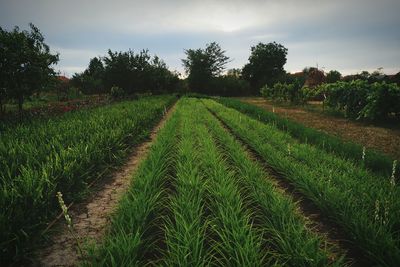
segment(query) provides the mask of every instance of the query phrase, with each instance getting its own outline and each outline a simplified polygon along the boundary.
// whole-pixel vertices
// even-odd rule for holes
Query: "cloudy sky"
[[[276,41],[288,48],[286,70],[291,72],[300,71],[306,66],[318,66],[326,71],[336,69],[345,74],[357,73],[363,70],[372,71],[382,66],[384,73],[390,74],[400,72],[400,0],[263,0],[231,1],[219,0],[210,1],[170,0],[123,1],[113,0],[68,0],[0,0],[0,26],[10,30],[16,25],[23,29],[28,28],[29,21],[34,23],[41,30],[52,50],[60,53],[60,61],[57,67],[61,72],[69,76],[86,68],[90,58],[97,56],[104,56],[109,48],[118,51],[149,49],[151,54],[158,54],[172,70],[183,71],[181,60],[184,56],[184,49],[205,47],[208,42],[217,41],[232,60],[227,68],[241,68],[246,62],[250,53],[250,47],[260,42],[266,43]]]

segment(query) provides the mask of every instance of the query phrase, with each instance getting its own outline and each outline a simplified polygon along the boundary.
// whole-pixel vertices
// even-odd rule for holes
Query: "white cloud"
[[[115,1],[103,0],[72,0],[68,1],[54,0],[16,0],[10,1],[0,0],[0,26],[8,28],[18,25],[25,29],[30,21],[40,28],[53,51],[61,52],[59,67],[70,71],[86,67],[91,57],[105,54],[107,49],[118,50],[149,48],[165,60],[172,69],[182,70],[180,59],[184,56],[183,49],[201,47],[215,39],[233,60],[228,67],[241,67],[246,62],[250,52],[250,47],[258,42],[266,42],[277,41],[289,48],[287,70],[300,70],[305,66],[319,64],[338,69],[376,68],[382,66],[386,69],[397,68],[400,61],[400,32],[396,30],[400,24],[400,18],[397,13],[400,8],[400,0],[339,0],[335,1],[327,0],[252,0],[244,1],[234,0],[226,1],[196,0],[192,1],[182,0],[148,0],[144,1],[132,0]]]

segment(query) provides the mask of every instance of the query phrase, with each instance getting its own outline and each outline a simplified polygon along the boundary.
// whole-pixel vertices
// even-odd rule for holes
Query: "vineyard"
[[[260,92],[265,97],[277,101],[281,101],[295,103],[305,103],[311,100],[319,100],[323,101],[324,105],[329,108],[343,113],[345,117],[351,118],[359,120],[361,119],[369,121],[388,120],[398,120],[400,117],[400,87],[395,83],[377,82],[369,84],[366,80],[355,80],[350,82],[338,81],[334,83],[323,83],[312,88],[296,83],[289,84],[283,83],[277,83],[270,87],[264,86]]]
[[[152,265],[175,266],[340,266],[369,264],[383,266],[397,266],[400,262],[400,191],[397,184],[398,168],[388,158],[339,139],[282,119],[274,114],[236,100],[221,98],[192,98],[184,97],[177,102],[172,114],[158,133],[147,155],[132,175],[129,189],[123,195],[100,242],[87,244],[80,259],[83,266],[137,266]],[[2,240],[12,240],[2,244],[2,251],[16,255],[30,243],[30,238],[56,211],[56,192],[61,191],[67,203],[79,198],[99,172],[123,159],[128,146],[141,141],[174,101],[174,97],[146,97],[146,98],[64,115],[57,119],[4,131],[0,151],[11,160],[1,162],[3,192],[1,202]]]

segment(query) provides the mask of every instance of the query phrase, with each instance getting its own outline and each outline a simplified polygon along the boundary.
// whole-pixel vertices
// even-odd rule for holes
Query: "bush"
[[[341,81],[329,84],[325,84],[318,86],[314,92],[314,95],[310,94],[307,95],[308,99],[313,96],[322,95],[326,96],[325,103],[328,107],[344,112],[345,116],[358,119],[363,118],[369,120],[396,118],[400,118],[400,89],[398,85],[393,83],[377,82],[371,84],[364,80],[355,80],[347,82]]]
[[[125,91],[121,88],[117,86],[113,86],[110,91],[110,95],[113,99],[117,99],[121,98],[125,96]]]
[[[80,98],[82,96],[82,92],[78,89],[80,88],[74,87],[73,86],[69,88],[67,92],[67,98],[69,99],[73,99]]]
[[[338,81],[334,83],[326,83],[312,88],[305,86],[301,88],[300,84],[275,83],[273,87],[264,86],[260,91],[262,96],[277,101],[287,101],[293,103],[303,103],[309,100],[317,100],[324,101],[324,104],[332,109],[344,112],[345,116],[350,118],[372,120],[400,119],[400,88],[396,83],[376,82],[371,84],[366,80],[354,80],[350,81]]]
[[[331,107],[336,109],[343,110],[346,116],[356,118],[367,103],[367,97],[369,93],[370,88],[367,81],[359,80],[348,82],[338,82],[325,86],[327,94],[326,104]]]
[[[232,76],[226,75],[228,76],[213,77],[210,83],[210,87],[213,95],[228,96],[239,96],[248,95],[250,92],[250,86],[248,82],[240,78],[233,76]]]
[[[268,87],[266,84],[265,86],[261,88],[260,92],[263,97],[273,99],[271,100],[280,101],[288,101],[292,103],[303,103],[305,99],[305,98],[301,89],[301,85],[298,83],[286,84],[288,83],[275,83],[273,87]]]
[[[368,119],[372,120],[385,119],[392,117],[396,118],[400,118],[400,87],[394,83],[390,84],[383,82],[381,83],[375,83],[370,86],[370,93],[367,97],[367,103],[359,113],[359,117]]]

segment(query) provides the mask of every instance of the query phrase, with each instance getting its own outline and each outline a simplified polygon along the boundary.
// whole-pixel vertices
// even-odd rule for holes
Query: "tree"
[[[398,72],[389,79],[389,82],[394,83],[398,83],[396,84],[400,85],[400,72]]]
[[[220,46],[215,42],[206,45],[206,49],[191,49],[185,50],[186,59],[181,59],[186,72],[188,75],[188,80],[189,88],[193,91],[206,94],[213,93],[212,86],[212,82],[213,78],[218,77],[223,71],[230,58],[225,55],[226,51],[222,50]]]
[[[332,70],[328,72],[326,76],[326,82],[329,83],[334,83],[338,81],[342,78],[342,76],[340,72],[336,70]]]
[[[314,87],[319,85],[325,82],[325,73],[321,70],[317,68],[309,68],[309,69],[306,80],[304,85],[310,87]]]
[[[151,56],[147,50],[143,50],[139,53],[135,53],[131,50],[124,52],[114,52],[108,49],[108,56],[91,59],[88,67],[83,73],[75,74],[72,80],[74,85],[82,89],[83,93],[101,93],[110,92],[110,89],[115,86],[121,89],[128,95],[149,91],[157,93],[164,92],[172,92],[179,81],[178,74],[172,72],[168,69],[166,64],[157,56]]]
[[[104,75],[105,71],[104,66],[100,57],[93,57],[90,61],[87,69],[82,73],[78,74],[74,74],[72,80],[72,84],[77,87],[81,88],[82,92],[86,94],[94,94],[105,93],[104,79]]]
[[[237,68],[231,68],[233,69],[229,69],[227,72],[227,76],[233,76],[231,77],[241,78],[242,76],[242,70]]]
[[[250,84],[254,92],[258,92],[261,87],[265,85],[271,86],[281,78],[285,73],[283,67],[286,63],[287,49],[282,45],[274,42],[266,44],[260,42],[255,46],[251,47],[251,54],[249,57],[249,62],[244,67],[242,72],[243,76]]]
[[[55,72],[52,65],[57,63],[59,59],[58,54],[51,54],[48,45],[44,43],[44,38],[38,28],[31,23],[30,25],[31,31],[20,31],[18,27],[15,27],[14,30],[9,32],[4,30],[0,27],[0,76],[3,81],[1,86],[3,87],[6,97],[14,99],[18,102],[19,110],[21,114],[24,98],[31,96],[34,92],[43,90],[45,86],[54,80]]]

